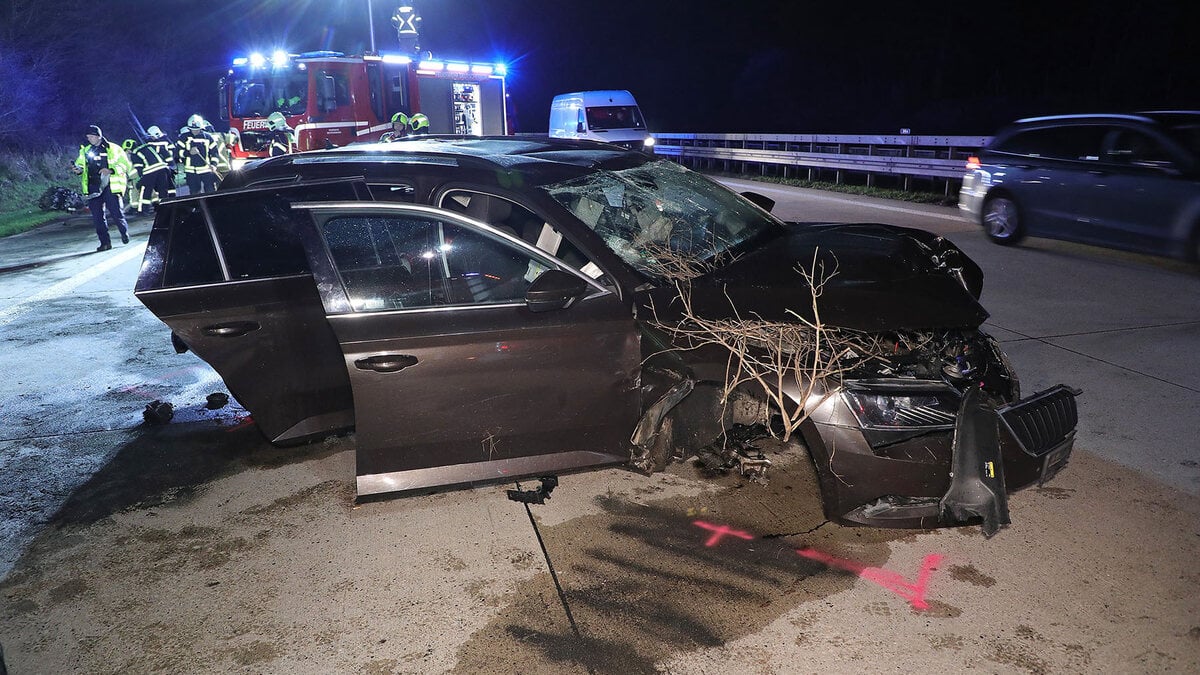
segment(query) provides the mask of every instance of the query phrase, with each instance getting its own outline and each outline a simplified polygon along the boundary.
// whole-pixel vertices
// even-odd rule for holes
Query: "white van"
[[[558,138],[582,138],[606,142],[637,150],[652,151],[654,139],[647,130],[645,121],[632,94],[624,90],[601,90],[561,94],[554,97],[551,105],[549,135]]]

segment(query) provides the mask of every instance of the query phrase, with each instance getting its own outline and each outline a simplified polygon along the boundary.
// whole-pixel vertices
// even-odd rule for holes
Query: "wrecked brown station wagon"
[[[983,332],[982,271],[952,243],[929,232],[877,224],[785,224],[771,215],[769,198],[740,194],[674,163],[600,143],[528,137],[432,137],[383,144],[366,144],[262,160],[228,176],[218,192],[169,202],[156,216],[135,295],[170,328],[177,351],[190,350],[213,366],[268,439],[277,444],[301,443],[354,428],[359,496],[419,490],[622,464],[650,472],[691,457],[764,480],[771,461],[744,439],[769,433],[805,446],[815,468],[827,517],[841,523],[924,528],[981,521],[989,534],[1008,521],[1007,492],[1050,479],[1067,461],[1075,437],[1077,391],[1063,384],[1022,399],[1016,374],[994,340]]]

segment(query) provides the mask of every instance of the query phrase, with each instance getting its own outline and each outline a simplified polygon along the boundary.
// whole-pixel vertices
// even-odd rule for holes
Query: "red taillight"
[[[969,156],[967,160],[966,167],[967,170],[976,170],[981,168],[980,159],[976,156]]]

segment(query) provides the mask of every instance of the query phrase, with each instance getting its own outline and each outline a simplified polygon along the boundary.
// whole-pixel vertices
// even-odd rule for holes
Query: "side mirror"
[[[771,212],[776,202],[762,194],[748,191],[740,193],[740,194],[749,201],[766,211]]]
[[[587,292],[588,284],[577,276],[560,270],[551,269],[542,273],[531,285],[526,294],[526,305],[531,312],[540,312],[560,310],[568,307]]]

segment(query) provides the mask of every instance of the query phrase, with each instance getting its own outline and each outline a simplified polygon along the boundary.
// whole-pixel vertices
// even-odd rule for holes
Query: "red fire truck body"
[[[391,118],[396,112],[426,114],[430,126],[422,131],[433,134],[494,135],[509,133],[504,65],[438,60],[413,61],[409,56],[382,54],[347,56],[339,52],[322,51],[299,54],[278,53],[269,59],[257,55],[237,59],[220,83],[220,105],[222,116],[239,139],[232,152],[236,167],[250,159],[267,156],[270,143],[266,118],[275,111],[283,114],[295,136],[296,150],[303,151],[378,140],[383,133],[392,129]]]

